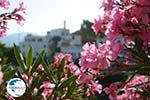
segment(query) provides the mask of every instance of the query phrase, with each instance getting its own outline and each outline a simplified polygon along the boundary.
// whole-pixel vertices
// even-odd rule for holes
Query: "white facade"
[[[48,44],[44,36],[36,36],[29,34],[24,38],[24,41],[20,43],[20,48],[23,55],[24,57],[26,55],[29,48],[29,46],[31,46],[33,50],[34,57],[37,57],[40,52],[41,52],[44,48],[47,56],[48,52],[50,51],[46,48],[48,48]]]
[[[72,45],[70,46],[62,46],[61,49],[62,52],[71,54],[73,57],[74,58],[78,58],[80,55],[81,50],[82,50],[81,46],[78,46]]]
[[[60,41],[58,42],[57,47],[59,47],[61,51],[61,52],[68,53],[72,54],[74,57],[75,58],[79,57],[80,51],[81,53],[82,43],[81,36],[79,35],[73,35],[69,33],[69,30],[65,29],[54,29],[56,30],[52,30],[46,33],[48,34],[45,36],[37,36],[29,34],[25,37],[23,42],[21,42],[19,46],[20,46],[21,51],[23,55],[24,56],[25,56],[29,48],[29,46],[32,46],[34,54],[34,57],[37,57],[41,50],[42,51],[44,48],[46,52],[46,55],[47,57],[50,56],[51,52],[51,49],[49,48],[54,48],[52,47],[56,45],[55,44],[53,45],[50,44],[55,42],[51,42],[53,41],[53,37],[60,37]]]

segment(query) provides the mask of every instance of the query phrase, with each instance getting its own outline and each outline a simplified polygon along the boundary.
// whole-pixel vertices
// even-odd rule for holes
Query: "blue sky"
[[[95,17],[96,19],[100,13],[99,7],[100,5],[100,0],[24,0],[24,4],[25,3],[27,15],[25,16],[26,22],[25,20],[24,26],[20,27],[20,26],[11,22],[12,23],[8,25],[10,26],[8,33],[7,31],[7,34],[17,33],[15,32],[32,32],[37,33],[41,35],[45,35],[47,31],[52,30],[50,29],[62,28],[64,20],[66,21],[66,27],[72,32],[73,32],[79,29],[83,19],[87,19],[91,21],[93,21]],[[8,10],[12,11],[10,10],[14,7],[16,7],[19,5],[16,3],[23,1],[23,0],[12,0],[12,7]]]

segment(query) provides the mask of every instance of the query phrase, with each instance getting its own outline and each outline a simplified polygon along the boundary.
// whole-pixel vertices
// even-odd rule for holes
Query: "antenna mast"
[[[64,29],[66,29],[66,21],[64,21]]]

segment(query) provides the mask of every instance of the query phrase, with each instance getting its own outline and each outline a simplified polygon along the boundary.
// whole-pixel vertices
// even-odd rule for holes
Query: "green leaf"
[[[59,90],[60,88],[60,90],[64,88],[65,87],[69,86],[71,83],[72,81],[73,83],[76,79],[76,76],[70,76],[70,77],[62,82],[58,87]]]
[[[29,89],[29,90],[31,93],[33,89],[40,84],[41,78],[41,76],[37,75],[33,80],[33,81],[30,88]]]
[[[17,72],[18,72],[18,68],[14,68],[14,69],[10,71],[4,72],[4,75],[3,80],[4,80],[2,84],[0,85],[0,89],[3,89],[5,86],[8,80],[9,80],[13,77],[14,77]]]
[[[50,74],[49,66],[46,64],[45,60],[41,58],[42,60],[42,64],[44,68],[44,72],[45,71],[47,75]]]
[[[150,76],[150,66],[145,66],[141,68],[140,68],[137,73],[143,75]]]
[[[60,80],[64,71],[62,70],[64,70],[65,62],[65,56],[61,61],[58,68],[57,74],[58,80]]]
[[[4,81],[7,81],[13,77],[14,77],[14,75],[18,72],[18,68],[14,68],[13,70],[6,72],[4,72],[4,79],[3,77]]]
[[[9,64],[4,64],[6,65],[2,65],[2,72],[5,72],[11,70],[10,66],[11,67]]]
[[[76,80],[72,81],[71,85],[68,86],[68,90],[66,96],[67,97],[71,96],[77,87],[77,85],[75,81]]]
[[[53,90],[50,96],[48,97],[49,99],[52,98],[53,94],[55,98],[56,94],[56,93],[58,89],[59,82],[57,82],[54,88],[53,89]]]
[[[26,66],[29,67],[32,65],[33,57],[33,51],[31,45],[30,47],[27,54],[26,59]]]
[[[44,57],[45,51],[46,50],[42,50],[39,55],[38,57],[34,62],[30,72],[30,76],[32,76],[32,75],[36,70],[37,69],[39,64],[41,64],[42,58]]]
[[[55,84],[55,81],[53,77],[52,76],[50,67],[52,66],[48,66],[44,59],[42,58],[41,57],[42,61],[42,64],[44,68],[45,73],[47,74],[51,81],[52,80]]]
[[[16,59],[19,65],[23,70],[24,72],[26,68],[26,65],[25,65],[23,57],[19,50],[19,49],[14,43],[14,51]]]

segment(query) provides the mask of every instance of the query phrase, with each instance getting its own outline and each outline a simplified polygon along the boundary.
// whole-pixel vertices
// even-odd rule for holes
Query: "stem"
[[[137,72],[138,71],[134,72],[134,74],[126,81],[121,84],[119,88],[122,88],[129,82],[133,79]]]

